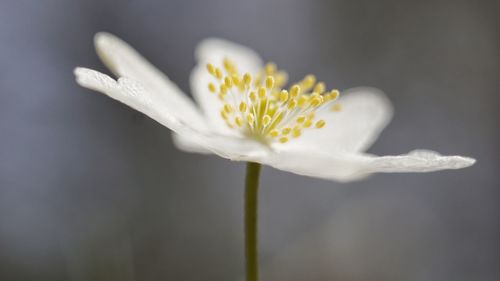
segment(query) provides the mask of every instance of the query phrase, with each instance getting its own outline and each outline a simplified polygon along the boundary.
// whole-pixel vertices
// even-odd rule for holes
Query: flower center
[[[253,75],[248,73],[240,74],[236,65],[230,60],[225,58],[222,67],[216,67],[212,63],[207,64],[207,70],[215,80],[207,85],[211,93],[217,94],[223,105],[220,112],[221,116],[229,127],[240,131],[245,135],[267,144],[274,141],[285,143],[294,138],[299,138],[304,130],[324,128],[326,124],[325,120],[316,118],[317,113],[325,108],[330,108],[333,112],[341,109],[340,104],[334,103],[340,94],[338,90],[327,91],[324,82],[316,82],[315,75],[307,75],[300,81],[292,85],[288,90],[283,87],[287,82],[287,73],[278,69],[274,63],[269,63],[258,73]]]

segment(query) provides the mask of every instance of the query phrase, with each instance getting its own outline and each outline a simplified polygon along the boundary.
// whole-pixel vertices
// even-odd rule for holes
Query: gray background
[[[298,176],[266,167],[263,172],[261,200],[261,262],[266,280],[498,280],[500,276],[500,195],[499,154],[500,22],[498,1],[284,1],[214,1],[0,0],[0,280],[107,280],[239,280],[243,273],[242,246],[242,185],[245,165],[214,157],[182,153],[174,148],[168,130],[140,114],[108,98],[76,86],[71,69],[80,65],[104,70],[92,47],[92,35],[98,31],[111,31],[129,42],[188,92],[188,75],[194,64],[193,52],[195,44],[207,36],[218,36],[248,45],[289,72],[293,81],[312,71],[331,87],[375,86],[385,91],[396,107],[395,118],[369,152],[380,154],[398,154],[417,148],[430,148],[445,154],[462,154],[478,158],[478,163],[470,169],[426,174],[382,174],[361,182],[342,184]]]

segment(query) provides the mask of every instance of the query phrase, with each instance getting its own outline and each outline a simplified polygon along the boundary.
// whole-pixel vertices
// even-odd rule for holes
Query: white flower
[[[98,33],[95,37],[95,44],[98,54],[102,60],[118,78],[118,81],[106,75],[87,68],[75,68],[76,80],[81,86],[101,92],[145,114],[173,131],[175,144],[182,150],[201,153],[214,153],[222,157],[233,160],[257,162],[297,174],[341,181],[355,180],[376,172],[425,172],[468,167],[474,163],[475,159],[459,156],[443,156],[430,150],[416,150],[404,155],[378,157],[364,152],[373,142],[392,117],[392,107],[382,92],[372,88],[357,88],[343,91],[340,98],[338,90],[326,91],[324,83],[317,83],[314,76],[309,75],[286,91],[281,89],[287,81],[286,73],[277,69],[273,63],[264,65],[258,54],[248,48],[220,39],[205,39],[196,49],[197,64],[190,77],[192,92],[198,106],[161,72],[120,39],[108,33]]]

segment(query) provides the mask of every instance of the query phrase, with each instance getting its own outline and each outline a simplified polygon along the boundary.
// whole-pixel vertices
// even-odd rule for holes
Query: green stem
[[[259,180],[261,165],[257,163],[248,162],[246,170],[245,193],[245,246],[246,268],[246,281],[258,281],[258,196]]]

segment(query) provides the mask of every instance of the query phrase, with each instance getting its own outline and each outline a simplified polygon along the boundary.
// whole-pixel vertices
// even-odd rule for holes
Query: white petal
[[[263,64],[261,59],[255,51],[241,45],[220,39],[206,39],[200,43],[196,49],[195,54],[197,60],[197,64],[191,73],[190,80],[191,88],[193,96],[201,108],[207,119],[214,129],[224,134],[234,135],[235,131],[228,128],[225,122],[220,116],[220,111],[223,105],[221,101],[218,99],[216,94],[211,93],[208,89],[208,82],[215,82],[215,79],[206,71],[206,64],[211,63],[217,66],[221,66],[225,57],[233,60],[242,74],[247,72],[252,74],[256,73],[262,68]]]
[[[474,164],[476,160],[472,158],[461,156],[443,156],[436,152],[428,150],[415,150],[405,155],[373,157],[370,162],[370,170],[373,172],[429,172],[448,169],[459,169],[468,167]]]
[[[366,87],[360,87],[347,90],[342,92],[338,102],[342,106],[342,110],[338,112],[331,111],[331,108],[325,108],[317,114],[318,120],[323,118],[326,122],[326,126],[321,129],[307,129],[299,139],[292,141],[308,146],[315,146],[327,151],[334,150],[332,151],[343,150],[353,152],[362,151],[366,150],[376,140],[383,129],[389,122],[392,116],[393,110],[390,102],[380,90]]]
[[[216,38],[209,38],[202,41],[196,48],[195,53],[195,57],[199,63],[206,63],[210,62],[216,65],[222,66],[223,58],[229,58],[235,62],[240,72],[245,73],[245,72],[256,73],[262,68],[263,64],[262,60],[258,54],[253,50],[245,46],[222,39]]]
[[[135,50],[121,39],[109,33],[101,32],[95,35],[94,41],[97,52],[104,64],[118,77],[128,77],[138,82],[149,92],[153,95],[157,95],[154,99],[163,101],[164,107],[169,109],[169,114],[174,114],[178,118],[186,122],[193,123],[193,126],[198,126],[202,127],[205,123],[200,115],[201,115],[189,97],[188,97],[171,81],[167,77],[144,58]]]
[[[117,81],[107,75],[94,70],[79,67],[74,70],[77,82],[82,86],[105,94],[112,98],[121,102],[143,113],[165,126],[175,131],[182,127],[181,119],[171,112],[168,97],[167,99],[163,96],[150,93],[138,82],[130,78],[122,77]]]
[[[225,136],[211,133],[203,133],[193,130],[183,130],[174,138],[179,149],[189,152],[206,153],[209,151],[216,154],[221,157],[236,161],[251,161],[255,162],[268,158],[271,151],[266,147],[259,143],[250,139],[242,137]]]
[[[168,100],[163,99],[157,95],[151,94],[138,82],[126,77],[121,78],[117,81],[106,75],[90,69],[82,68],[76,68],[75,73],[77,82],[84,87],[101,92],[143,113],[177,133],[176,143],[182,149],[193,152],[202,152],[206,153],[211,152],[228,159],[234,160],[261,159],[266,158],[270,151],[257,142],[245,138],[224,136],[212,133],[207,130],[200,129],[190,123],[186,123],[175,115],[169,113],[171,109],[168,104]]]
[[[259,162],[263,159],[268,158],[271,151],[268,147],[264,146],[260,143],[244,137],[221,135],[216,133],[206,132],[202,132],[185,127],[181,130],[177,130],[173,136],[175,145],[180,149],[187,152],[203,153],[204,154],[213,153],[223,158],[236,161],[248,161]]]
[[[392,156],[382,156],[380,157],[368,154],[340,152],[328,152],[316,149],[306,148],[298,146],[284,146],[280,149],[275,151],[269,158],[264,160],[264,163],[276,168],[302,175],[346,182],[361,179],[373,173],[382,172],[427,172],[450,169],[458,169],[467,167],[474,164],[475,160],[471,158],[460,156],[442,156],[436,152],[425,150],[416,150],[404,155]]]
[[[177,133],[173,132],[172,135],[173,142],[176,147],[181,150],[187,152],[191,153],[210,154],[213,152],[202,145],[201,145],[196,141],[195,141],[187,136],[177,134]]]

